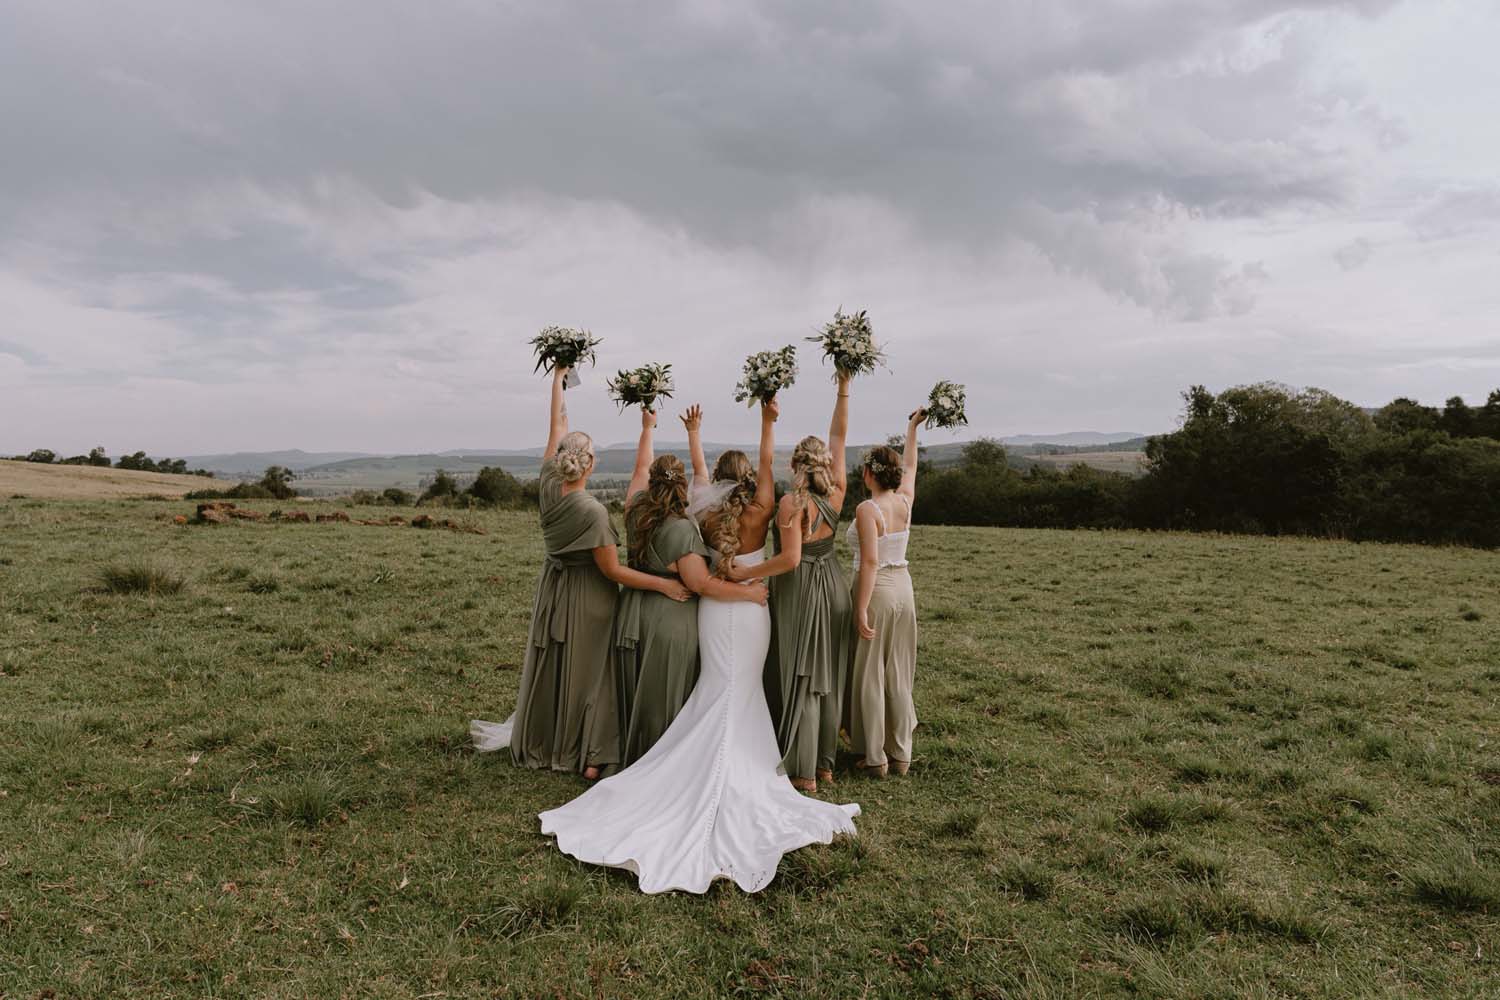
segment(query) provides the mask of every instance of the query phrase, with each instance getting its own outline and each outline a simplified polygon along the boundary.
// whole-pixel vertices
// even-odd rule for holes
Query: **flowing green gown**
[[[626,731],[622,763],[627,766],[644,755],[668,728],[693,689],[699,674],[698,599],[680,602],[654,592],[622,588],[616,610],[614,628],[615,661],[621,714]],[[696,525],[688,518],[672,517],[657,527],[635,569],[667,578],[678,578],[668,567],[689,553],[708,558],[709,553]],[[633,507],[626,514],[627,539],[633,541],[636,522]]]
[[[833,769],[852,645],[852,603],[849,583],[835,556],[835,536],[803,544],[801,560],[795,570],[770,579],[770,595],[774,632],[768,667],[779,695],[778,742],[788,776],[814,779],[817,769]],[[815,532],[823,521],[836,530],[839,516],[826,497],[810,495],[818,511],[812,526]],[[779,551],[779,533],[772,531],[774,546]]]
[[[612,619],[619,589],[594,564],[593,549],[619,544],[605,507],[584,491],[562,494],[563,481],[554,459],[543,464],[540,479],[541,526],[547,555],[539,578],[511,740],[514,761],[528,767],[580,772],[591,765],[608,774],[620,763],[621,731],[610,638]]]

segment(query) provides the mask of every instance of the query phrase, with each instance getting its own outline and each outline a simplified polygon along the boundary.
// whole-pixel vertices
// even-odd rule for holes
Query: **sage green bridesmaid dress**
[[[801,561],[794,570],[770,579],[770,599],[774,629],[768,672],[773,673],[779,693],[778,741],[786,773],[793,778],[815,778],[817,769],[833,770],[847,675],[851,660],[853,620],[850,585],[835,555],[835,535],[816,541],[803,543]],[[825,496],[810,495],[818,510],[813,522],[814,533],[824,522],[836,530],[839,516]],[[779,532],[772,531],[774,547],[780,550]]]
[[[540,479],[540,512],[546,555],[539,579],[511,737],[513,760],[528,767],[579,772],[593,766],[608,774],[620,764],[621,730],[610,630],[619,590],[594,564],[593,549],[619,544],[605,507],[584,490],[562,495],[563,480],[554,459],[543,464]]]
[[[683,603],[654,592],[623,588],[617,605],[614,627],[615,664],[624,737],[622,764],[626,766],[643,756],[668,728],[691,693],[699,675],[698,598]],[[708,558],[709,552],[695,524],[687,518],[672,517],[658,526],[635,569],[658,576],[678,579],[668,567],[689,553]],[[626,518],[627,541],[633,541],[637,520],[628,508]]]

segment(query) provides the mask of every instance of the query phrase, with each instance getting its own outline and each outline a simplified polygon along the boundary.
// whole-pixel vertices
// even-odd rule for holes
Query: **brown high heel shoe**
[[[816,781],[829,785],[834,785],[834,780],[832,771],[828,769],[818,769],[816,773]]]
[[[794,777],[790,777],[789,779],[793,787],[797,790],[806,794],[815,794],[817,790],[817,782],[813,779]]]

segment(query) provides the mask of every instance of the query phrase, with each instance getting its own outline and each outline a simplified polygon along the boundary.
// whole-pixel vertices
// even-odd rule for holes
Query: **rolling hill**
[[[185,493],[214,487],[214,480],[198,476],[143,472],[102,467],[48,464],[0,459],[0,496],[48,499],[109,499],[156,496],[181,498]]]

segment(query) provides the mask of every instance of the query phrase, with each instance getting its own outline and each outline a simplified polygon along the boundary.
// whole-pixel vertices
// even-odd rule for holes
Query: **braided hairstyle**
[[[559,471],[565,483],[573,483],[585,478],[592,469],[594,462],[592,440],[589,435],[581,431],[574,431],[565,435],[560,441],[556,455]]]
[[[832,454],[823,440],[815,436],[808,436],[800,441],[794,450],[791,459],[792,481],[792,493],[801,512],[804,536],[810,527],[809,505],[811,495],[815,494],[827,498],[833,489],[833,463]]]
[[[731,449],[721,454],[715,465],[711,478],[714,483],[734,483],[734,488],[718,506],[706,512],[703,517],[704,534],[708,544],[720,555],[714,575],[726,579],[739,549],[740,520],[746,508],[753,502],[757,489],[754,467],[744,452]]]
[[[642,566],[644,554],[656,530],[670,518],[685,516],[688,500],[688,486],[683,464],[676,456],[668,454],[656,458],[650,467],[648,486],[630,499],[627,514],[633,521],[629,547],[629,559],[632,567]]]

